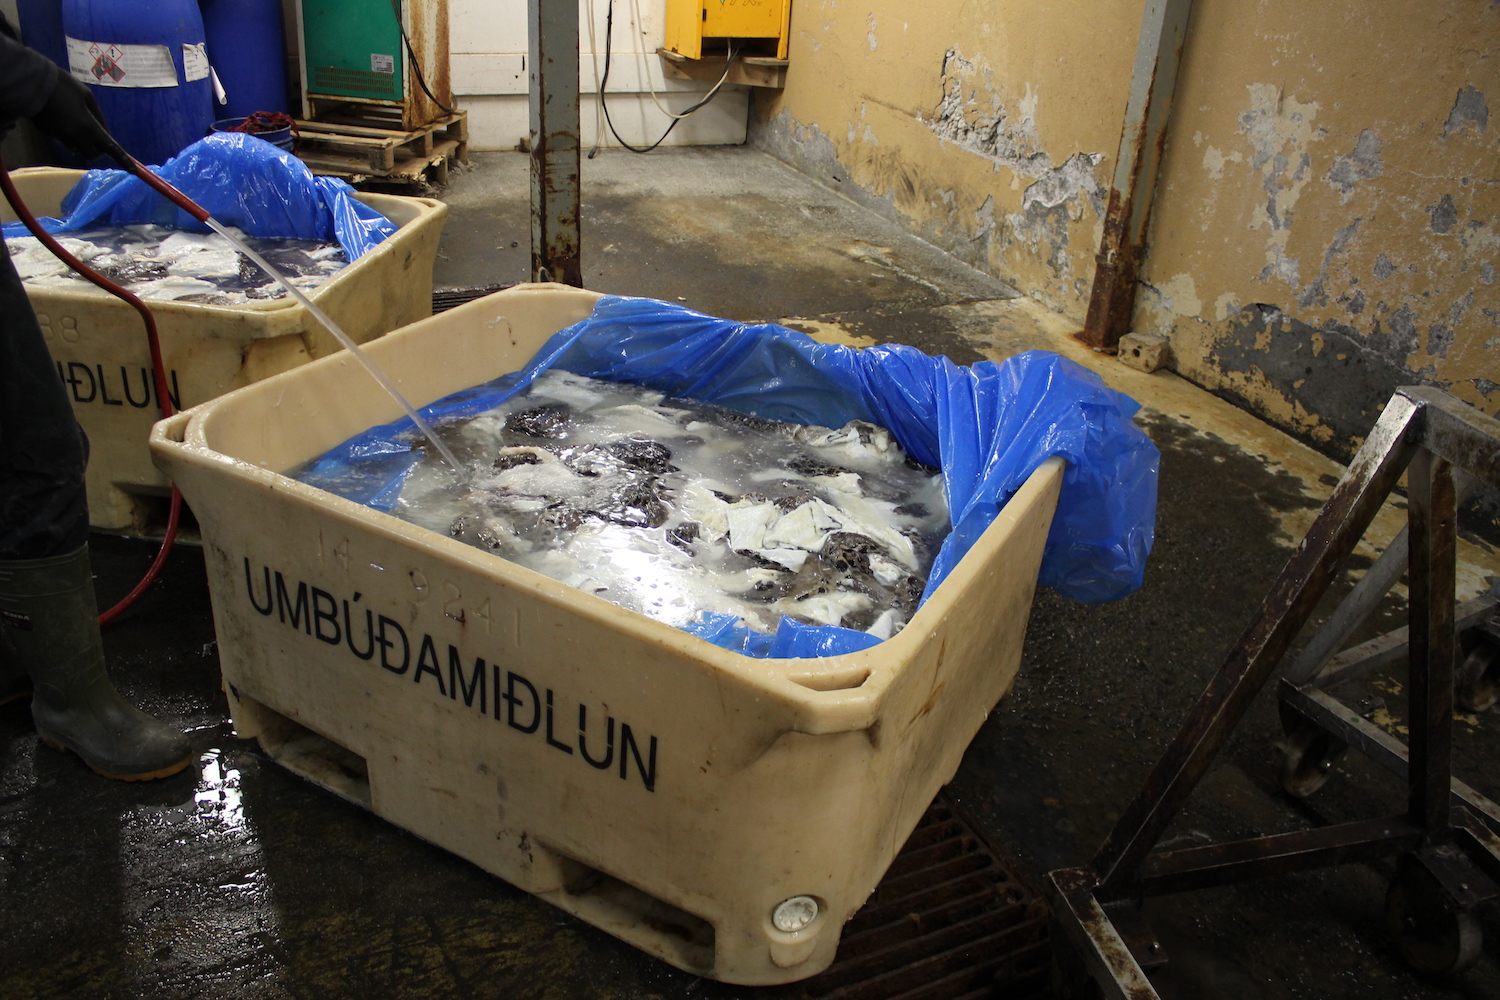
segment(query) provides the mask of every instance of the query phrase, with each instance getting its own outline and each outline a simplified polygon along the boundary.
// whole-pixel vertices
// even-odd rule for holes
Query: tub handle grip
[[[865,731],[873,735],[879,716],[880,700],[867,690],[854,688],[848,689],[816,692],[802,689],[794,704],[790,707],[787,729],[808,735],[830,735],[849,732]]]
[[[178,412],[169,417],[161,419],[154,424],[151,435],[153,439],[159,442],[171,445],[185,445],[187,428],[191,420],[191,414],[187,412]]]

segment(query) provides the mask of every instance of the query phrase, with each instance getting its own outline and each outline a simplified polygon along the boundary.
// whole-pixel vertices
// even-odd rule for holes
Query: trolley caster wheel
[[[1287,724],[1287,735],[1276,744],[1281,759],[1280,781],[1284,791],[1294,798],[1307,798],[1319,790],[1330,777],[1333,765],[1347,749],[1347,744],[1332,734],[1303,718]]]
[[[1406,963],[1420,973],[1440,977],[1457,975],[1473,965],[1481,954],[1482,929],[1474,912],[1458,909],[1436,878],[1421,864],[1406,856],[1402,861],[1387,893],[1386,906],[1387,928],[1400,954]]]
[[[1455,673],[1455,701],[1464,711],[1477,712],[1489,709],[1500,699],[1500,645],[1488,635],[1481,635],[1478,641],[1459,664]]]

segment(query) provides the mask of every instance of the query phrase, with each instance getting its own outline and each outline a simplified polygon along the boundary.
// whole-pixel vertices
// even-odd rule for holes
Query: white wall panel
[[[474,149],[512,149],[527,136],[528,98],[526,0],[448,0],[453,90],[460,105],[470,112],[470,143]],[[677,111],[695,102],[709,89],[710,84],[666,78],[655,50],[664,43],[663,0],[639,0],[639,27],[631,0],[614,0],[614,27],[608,86],[610,116],[622,137],[633,144],[650,144],[663,132],[671,120],[658,110],[647,91],[654,88],[662,105]],[[737,144],[745,141],[749,99],[746,89],[727,86],[708,106],[678,124],[663,145]],[[592,147],[596,125],[596,72],[601,79],[604,71],[605,19],[610,0],[580,0],[580,93],[584,96],[580,110],[584,143]],[[588,26],[592,19],[594,32],[591,44]],[[615,144],[606,128],[607,145]]]
[[[481,150],[513,150],[524,140],[528,132],[529,104],[526,95],[470,96],[462,99],[461,106],[469,112],[470,148]],[[748,118],[748,92],[741,88],[727,88],[714,101],[676,126],[662,145],[669,146],[744,144]],[[615,126],[625,140],[634,145],[648,145],[660,136],[670,121],[651,104],[649,97],[629,95],[609,101],[610,113]],[[585,151],[593,147],[596,134],[596,120],[593,101],[586,99],[581,109],[581,132]],[[605,128],[601,146],[608,149],[619,145]],[[662,102],[671,108],[691,101],[677,97]]]

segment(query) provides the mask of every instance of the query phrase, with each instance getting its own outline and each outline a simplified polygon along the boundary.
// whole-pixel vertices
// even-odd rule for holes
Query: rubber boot
[[[0,631],[5,633],[4,645],[29,674],[33,683],[32,714],[40,739],[51,747],[73,751],[94,771],[108,778],[131,781],[165,777],[183,770],[192,759],[187,737],[127,703],[109,681],[105,668],[87,544],[68,554],[36,560],[0,560]]]
[[[28,676],[16,661],[14,655],[0,641],[0,706],[29,697],[31,693],[31,685]]]
[[[30,678],[22,666],[17,652],[11,640],[6,616],[0,610],[0,707],[31,696],[32,689]]]

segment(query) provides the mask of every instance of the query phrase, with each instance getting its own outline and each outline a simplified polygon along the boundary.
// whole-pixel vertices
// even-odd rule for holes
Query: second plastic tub
[[[171,486],[152,464],[146,441],[158,413],[145,332],[138,314],[124,302],[81,282],[77,288],[27,287],[28,295],[76,416],[90,439],[91,453],[86,476],[91,527],[130,533],[151,525]],[[169,389],[175,404],[183,409],[340,349],[338,343],[299,305],[288,298],[228,307],[166,301],[149,301],[158,324]],[[310,297],[360,344],[431,314],[432,273],[447,207],[432,199],[360,193],[357,198],[386,215],[398,228],[392,236],[314,290]],[[11,173],[17,190],[36,216],[59,215],[61,202],[84,172],[54,168],[34,168]],[[0,223],[14,220],[8,205],[0,204]]]

